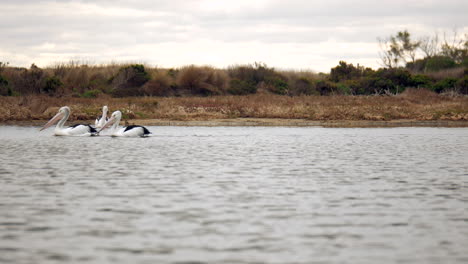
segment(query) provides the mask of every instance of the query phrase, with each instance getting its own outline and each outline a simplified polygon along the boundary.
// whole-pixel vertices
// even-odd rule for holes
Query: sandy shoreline
[[[339,120],[319,121],[300,119],[284,119],[262,118],[234,118],[232,119],[191,120],[189,121],[153,119],[133,119],[126,121],[130,124],[150,126],[203,126],[207,127],[226,126],[271,126],[294,127],[340,127],[344,128],[375,127],[468,127],[468,121],[436,120],[416,120],[408,119],[385,121],[353,120]],[[43,126],[48,120],[30,120],[28,121],[8,121],[0,122],[0,125],[25,126]],[[70,121],[66,123],[70,125],[77,123],[85,123],[94,124],[94,120],[86,121]]]

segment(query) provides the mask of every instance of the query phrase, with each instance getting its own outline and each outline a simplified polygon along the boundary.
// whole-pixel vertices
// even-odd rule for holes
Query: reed
[[[196,120],[205,120],[239,118],[270,118],[293,119],[322,120],[390,120],[406,119],[423,120],[468,120],[468,96],[450,96],[439,94],[423,89],[408,89],[404,92],[395,96],[344,96],[340,95],[326,96],[297,96],[293,97],[270,94],[258,94],[239,96],[183,97],[137,97],[115,98],[108,96],[102,96],[97,98],[55,97],[35,95],[12,97],[0,97],[0,121],[43,120],[51,118],[61,106],[68,105],[72,110],[70,120],[92,120],[98,116],[103,105],[108,105],[111,112],[117,110],[122,111],[124,119],[131,119]]]

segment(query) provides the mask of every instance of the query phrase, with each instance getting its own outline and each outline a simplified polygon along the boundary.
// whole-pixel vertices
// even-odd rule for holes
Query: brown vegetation
[[[404,119],[427,120],[468,120],[468,96],[451,96],[438,94],[424,89],[408,89],[404,92],[395,96],[299,96],[294,97],[268,94],[257,94],[241,96],[183,97],[137,97],[115,98],[103,96],[97,98],[55,97],[36,95],[9,97],[0,97],[0,121],[23,120],[43,120],[51,118],[61,106],[68,105],[72,110],[70,120],[92,120],[98,116],[103,105],[108,105],[111,112],[117,110],[122,111],[125,119],[151,119],[174,120],[205,120],[239,118],[258,118],[324,120],[395,120]]]

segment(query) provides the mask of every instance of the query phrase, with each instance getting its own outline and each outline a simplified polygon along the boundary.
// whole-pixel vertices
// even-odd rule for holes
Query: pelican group
[[[59,109],[58,113],[47,122],[40,130],[41,131],[57,123],[54,131],[54,135],[59,136],[97,136],[103,130],[111,126],[111,136],[120,137],[145,137],[150,135],[152,133],[145,127],[136,125],[132,125],[120,128],[118,127],[123,114],[119,111],[112,112],[111,118],[107,119],[108,106],[104,106],[102,116],[96,120],[95,127],[85,124],[80,124],[68,127],[63,127],[70,115],[70,109],[68,106],[64,106]],[[99,127],[99,131],[95,129]]]

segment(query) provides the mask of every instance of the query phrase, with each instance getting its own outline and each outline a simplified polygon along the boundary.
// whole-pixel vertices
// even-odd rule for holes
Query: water
[[[71,137],[54,137],[51,130],[39,132],[33,127],[0,126],[0,263],[325,263],[468,263],[468,130],[459,128],[378,128],[366,129],[247,127],[150,127],[155,136],[149,138]]]

